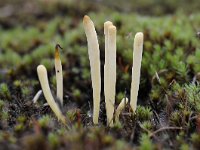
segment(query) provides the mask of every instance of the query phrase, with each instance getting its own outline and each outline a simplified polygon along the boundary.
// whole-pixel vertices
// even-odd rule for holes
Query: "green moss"
[[[27,118],[24,116],[19,116],[17,119],[18,122],[23,124],[23,122],[24,124]]]
[[[75,89],[73,90],[73,94],[76,98],[80,98],[81,94],[80,90],[79,89]]]
[[[22,82],[19,80],[15,80],[13,84],[16,88],[22,87]]]
[[[193,133],[191,136],[191,140],[194,147],[198,149],[200,146],[200,135],[196,133]]]
[[[187,144],[183,144],[182,146],[181,144],[180,150],[189,150],[190,148],[191,147]]]
[[[185,88],[187,96],[191,109],[195,109],[196,111],[200,112],[200,89],[199,85],[191,84],[187,85],[185,85]]]
[[[142,121],[142,127],[146,128],[145,129],[149,130],[149,131],[153,129],[153,125],[152,122],[148,121],[144,121],[143,123]]]
[[[53,63],[52,59],[44,59],[46,58],[42,59],[40,63],[45,66],[47,70],[53,70],[54,66],[54,61]]]
[[[181,123],[182,116],[181,116],[180,112],[176,112],[176,111],[172,113],[170,117],[171,124],[176,125],[178,125],[178,127]]]
[[[48,140],[52,149],[56,149],[58,147],[59,143],[59,138],[56,134],[52,133],[51,132],[48,136]]]
[[[5,83],[1,83],[0,86],[0,94],[1,98],[9,100],[11,98],[11,94],[7,84]]]
[[[40,126],[45,128],[49,126],[51,118],[50,120],[50,117],[47,115],[44,116],[38,120]]]
[[[184,141],[185,136],[185,132],[183,131],[181,131],[176,137],[176,139],[179,144],[180,145],[185,144]]]
[[[102,144],[108,145],[112,144],[114,140],[112,136],[110,135],[105,135],[102,142],[104,143]]]
[[[28,87],[23,87],[22,89],[22,93],[24,97],[29,96],[31,93],[31,89]]]
[[[120,93],[117,93],[116,100],[116,102],[120,103],[121,101],[125,96],[126,95],[122,92],[118,92]]]
[[[0,110],[1,112],[5,104],[3,100],[0,100]]]
[[[155,90],[152,90],[150,94],[150,97],[152,101],[159,101],[161,93],[161,92],[159,88],[155,88]]]
[[[90,77],[90,73],[88,69],[84,68],[86,69],[83,69],[82,74],[83,79],[88,79]]]
[[[148,107],[138,106],[136,112],[136,114],[139,120],[141,121],[150,120],[153,114],[150,108]]]
[[[154,146],[151,140],[148,136],[149,135],[143,134],[142,133],[140,140],[140,145],[139,149],[142,150],[153,150],[154,148]]]
[[[1,113],[0,118],[5,121],[6,119],[7,121],[9,117],[9,113],[5,110]]]
[[[0,110],[1,114],[0,112],[0,118],[2,121],[6,121],[7,120],[9,116],[8,111],[6,108],[6,102],[4,100],[0,100]]]
[[[23,124],[17,124],[15,127],[15,132],[22,132],[25,128]]]

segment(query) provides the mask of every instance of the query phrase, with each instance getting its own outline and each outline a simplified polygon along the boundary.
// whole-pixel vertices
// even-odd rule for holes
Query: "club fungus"
[[[108,27],[112,25],[112,22],[108,21],[104,23],[104,28],[105,42],[105,59],[104,72],[104,83],[107,83],[108,79],[107,77],[109,76],[105,73],[109,73],[105,71],[106,70],[106,66],[108,58],[108,47],[107,49],[108,45]],[[108,86],[107,85],[109,84],[104,84],[104,89],[105,99],[107,99],[107,93],[108,89],[107,91]]]
[[[56,76],[57,92],[57,97],[60,102],[61,106],[63,105],[63,79],[62,66],[60,58],[59,49],[60,48],[62,49],[58,43],[55,48],[55,66]]]
[[[42,94],[42,90],[39,90],[34,97],[32,101],[34,102],[32,103],[36,103],[41,95]]]
[[[125,107],[128,102],[128,98],[123,98],[117,108],[115,114],[115,123],[118,123],[119,121],[119,116],[122,111]]]
[[[108,21],[104,23],[105,45],[105,54],[104,77],[104,89],[107,121],[108,126],[113,126],[113,120],[115,100],[116,84],[116,28],[112,22]],[[84,16],[83,21],[85,32],[87,38],[89,58],[90,62],[91,74],[93,93],[93,120],[94,124],[98,124],[99,111],[100,101],[101,83],[100,68],[99,47],[96,30],[92,21],[88,16]],[[139,87],[140,75],[141,62],[142,58],[143,44],[143,32],[139,32],[135,34],[134,45],[133,63],[132,72],[132,77],[130,103],[131,108],[135,113],[137,103],[137,99]],[[116,120],[118,120],[120,112],[124,108],[121,102],[115,116]],[[127,102],[127,98],[121,101]]]
[[[58,118],[59,121],[60,119],[62,123],[63,122],[65,125],[66,121],[66,120],[57,104],[56,103],[51,93],[51,92],[48,81],[47,71],[45,67],[46,66],[40,65],[37,68],[37,72],[38,76],[42,89],[42,90],[44,94],[44,96],[50,107]]]
[[[88,45],[88,51],[90,63],[91,74],[93,93],[93,122],[94,124],[98,124],[100,102],[101,84],[100,67],[100,62],[99,47],[96,30],[95,29],[94,24],[91,19],[87,16],[85,15],[83,19],[83,23],[86,36]]]
[[[113,119],[115,100],[115,95],[116,77],[116,27],[112,25],[113,24],[109,21],[108,21],[104,23],[105,45],[105,56],[104,75],[104,89],[105,99],[106,109],[107,119],[107,123],[109,126],[113,126]]]
[[[132,75],[131,92],[130,101],[130,105],[133,111],[134,112],[135,112],[137,105],[137,100],[139,87],[140,79],[140,73],[142,57],[143,47],[143,33],[141,32],[137,32],[139,33],[136,33],[134,40],[134,44],[133,48],[134,46],[133,58]]]

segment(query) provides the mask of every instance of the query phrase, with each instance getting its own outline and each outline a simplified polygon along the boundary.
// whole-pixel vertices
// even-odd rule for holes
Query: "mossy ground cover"
[[[100,3],[93,3],[65,1],[40,1],[28,2],[20,0],[15,3],[11,2],[4,3],[0,2],[0,68],[0,148],[5,149],[63,149],[130,149],[134,148],[143,150],[150,149],[179,149],[186,150],[190,148],[200,149],[200,73],[200,39],[196,34],[200,26],[200,16],[195,8],[193,13],[184,8],[178,9],[177,3],[171,4],[170,0],[166,5],[156,5],[157,11],[149,9],[149,16],[144,10],[148,6],[139,4],[141,13],[117,11],[118,5],[110,9]],[[123,98],[130,95],[132,56],[132,46],[135,33],[141,30],[145,35],[141,75],[141,81],[136,115],[132,116],[128,105],[120,117],[120,123],[112,128],[106,126],[105,106],[103,93],[102,98],[99,126],[93,126],[92,121],[92,92],[87,47],[87,43],[82,24],[82,18],[85,14],[89,15],[94,21],[98,35],[101,53],[101,69],[103,74],[104,58],[104,44],[103,23],[108,20],[112,21],[117,27],[117,70],[116,105]],[[52,92],[55,93],[54,48],[58,42],[63,48],[61,54],[64,77],[64,106],[63,111],[69,121],[67,127],[59,123],[49,107],[44,105],[45,100],[42,95],[36,104],[33,104],[32,99],[41,88],[37,77],[36,68],[40,63],[47,67]],[[190,6],[196,6],[192,2]]]

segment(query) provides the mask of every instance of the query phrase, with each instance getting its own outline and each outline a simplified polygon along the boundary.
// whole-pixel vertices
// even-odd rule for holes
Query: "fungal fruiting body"
[[[135,112],[137,105],[137,100],[139,87],[140,79],[141,62],[142,60],[143,44],[143,33],[141,32],[139,32],[135,34],[133,49],[134,49],[133,54],[133,58],[132,75],[131,90],[130,101],[130,105],[133,111],[134,112]]]
[[[99,113],[100,105],[100,100],[101,84],[100,67],[100,62],[99,47],[96,30],[92,21],[88,16],[84,16],[83,21],[84,28],[87,40],[88,46],[88,51],[90,63],[91,77],[92,81],[93,95],[93,122],[94,124],[98,124]]]
[[[115,100],[116,88],[116,28],[112,22],[108,21],[104,23],[105,45],[105,54],[104,77],[104,86],[105,102],[107,118],[107,123],[109,126],[113,126],[113,120]],[[90,62],[91,74],[93,93],[93,120],[94,124],[98,124],[99,110],[100,102],[101,82],[100,69],[100,65],[99,46],[97,36],[94,25],[92,21],[88,16],[84,16],[83,21],[85,32],[87,38],[89,58]],[[133,63],[132,70],[132,75],[130,103],[131,109],[135,112],[137,104],[137,99],[139,87],[140,79],[140,73],[142,57],[143,47],[143,32],[139,32],[135,34],[134,45]],[[116,119],[119,118],[120,111],[123,109],[122,104],[121,104],[115,115]],[[127,98],[123,100],[127,104]]]
[[[108,81],[108,72],[105,70],[107,70],[107,66],[105,65],[109,62],[107,62],[109,58],[107,57],[109,56],[108,53],[108,27],[112,25],[112,22],[108,21],[104,23],[104,28],[105,42],[105,58],[104,73],[104,83],[107,83]],[[108,88],[108,84],[104,84],[104,89],[105,99],[107,99],[107,94],[108,96],[107,92],[109,87]]]
[[[128,98],[123,98],[117,108],[115,114],[115,123],[119,123],[119,115],[120,115],[122,111],[125,107],[128,102]]]
[[[48,81],[47,71],[45,67],[46,66],[40,65],[37,68],[37,72],[38,76],[42,89],[44,96],[49,105],[55,114],[58,118],[58,120],[61,120],[65,125],[66,121],[66,120],[57,104],[56,103],[51,93],[51,92]]]
[[[107,119],[107,123],[109,126],[113,126],[113,119],[115,100],[115,94],[116,76],[116,27],[109,21],[108,21],[104,23],[105,45],[105,56],[104,75],[104,88],[105,100]]]
[[[41,95],[42,94],[42,90],[39,90],[34,97],[32,101],[34,102],[32,103],[36,103]]]
[[[57,97],[61,104],[62,107],[63,104],[63,81],[62,66],[59,52],[59,48],[61,48],[60,45],[57,44],[55,48],[55,66],[56,76],[57,92]]]

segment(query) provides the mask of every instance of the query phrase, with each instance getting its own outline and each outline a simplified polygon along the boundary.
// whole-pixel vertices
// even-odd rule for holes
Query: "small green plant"
[[[153,150],[154,148],[154,146],[151,140],[147,134],[142,134],[140,140],[140,145],[139,149],[142,150]]]
[[[188,101],[190,105],[191,109],[193,109],[199,112],[200,112],[200,86],[199,84],[195,85],[197,84],[188,84],[190,85],[185,85],[185,89],[187,96]]]
[[[0,86],[0,95],[1,97],[9,100],[11,98],[11,94],[7,84],[5,83],[1,83]]]
[[[149,107],[138,106],[136,112],[136,113],[138,117],[139,119],[140,117],[140,121],[143,121],[144,119],[144,121],[147,120],[148,120],[152,117],[153,113]]]
[[[51,119],[48,115],[41,117],[38,122],[39,122],[39,125],[43,128],[45,128],[49,126]]]

